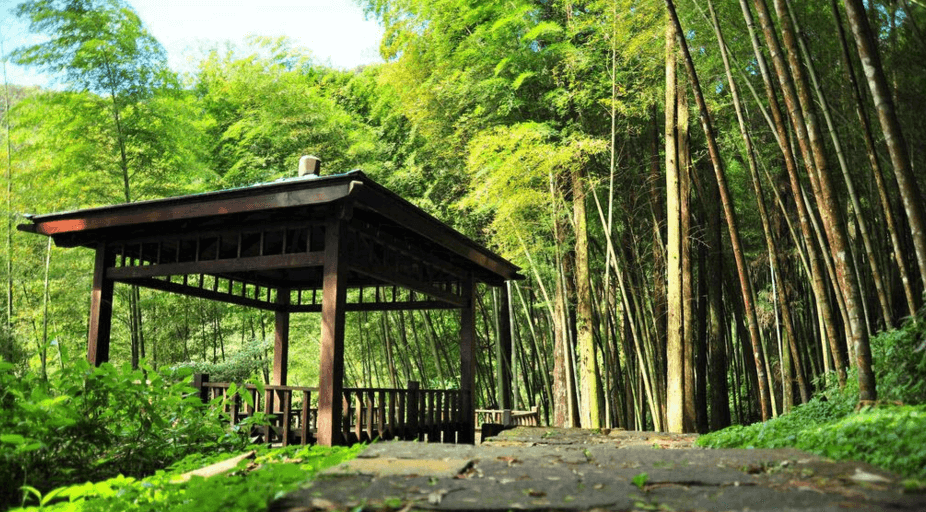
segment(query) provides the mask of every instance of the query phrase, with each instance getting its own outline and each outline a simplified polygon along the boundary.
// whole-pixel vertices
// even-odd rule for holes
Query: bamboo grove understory
[[[860,401],[877,401],[870,339],[920,311],[926,286],[925,174],[926,4],[918,0],[738,0],[513,0],[482,2],[455,0],[364,0],[359,4],[386,29],[379,49],[385,63],[344,71],[317,64],[308,51],[285,39],[253,38],[243,47],[205,49],[193,72],[181,76],[167,68],[166,53],[123,0],[25,1],[14,13],[50,41],[4,54],[14,63],[50,72],[61,80],[58,88],[19,87],[4,81],[2,146],[6,197],[3,359],[46,372],[84,351],[89,258],[14,232],[24,212],[41,213],[245,186],[294,175],[298,156],[317,153],[330,173],[359,168],[400,195],[522,267],[525,280],[477,292],[476,407],[526,409],[539,404],[542,418],[551,425],[701,433],[782,415],[828,385],[858,385]],[[187,364],[241,381],[257,374],[268,382],[273,338],[273,314],[120,285],[116,289],[113,359],[165,369]],[[401,388],[410,380],[443,390],[458,385],[458,317],[447,311],[391,311],[347,314],[346,385]],[[318,319],[303,314],[293,318],[290,381],[308,387],[318,380]],[[502,329],[512,333],[512,400],[502,396]],[[508,295],[511,325],[504,325],[496,311]]]

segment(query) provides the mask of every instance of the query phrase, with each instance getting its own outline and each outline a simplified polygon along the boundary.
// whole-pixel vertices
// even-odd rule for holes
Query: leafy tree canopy
[[[172,82],[172,77],[167,68],[166,52],[160,44],[146,29],[135,11],[126,3],[120,0],[36,0],[20,4],[15,11],[18,16],[29,21],[31,31],[50,36],[48,41],[16,50],[11,57],[17,64],[37,67],[54,76],[62,77],[69,87],[105,95],[147,96],[153,90]]]

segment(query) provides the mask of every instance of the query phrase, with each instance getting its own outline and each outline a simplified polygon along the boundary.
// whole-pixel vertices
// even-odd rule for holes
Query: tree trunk
[[[752,15],[746,0],[740,0],[740,4],[749,33],[755,56],[764,84],[779,144],[788,174],[793,198],[797,209],[808,260],[810,264],[812,289],[822,324],[825,326],[825,335],[830,346],[836,351],[837,346],[836,329],[831,305],[824,280],[825,272],[821,266],[820,257],[817,251],[808,211],[803,201],[796,160],[788,140],[788,130],[781,111],[769,69],[759,44]],[[763,31],[770,51],[773,57],[781,51],[773,31]],[[845,367],[838,361],[836,367],[838,381],[841,385],[845,383],[846,376]]]
[[[554,297],[555,308],[553,316],[554,334],[554,348],[553,352],[554,360],[553,382],[554,426],[563,427],[571,427],[576,425],[576,419],[574,413],[574,392],[569,358],[571,357],[569,347],[570,341],[565,280],[561,273],[564,267],[562,263],[561,248],[564,243],[564,227],[554,205],[554,240],[558,275],[555,288]],[[558,201],[551,175],[550,180],[550,191],[555,205]]]
[[[875,43],[862,0],[844,0],[848,20],[855,39],[861,62],[878,115],[910,227],[916,257],[920,271],[922,285],[926,290],[926,214],[921,193],[912,168],[907,146],[895,110],[894,105],[881,62],[880,55]],[[871,396],[875,396],[873,376],[871,381],[864,384],[872,387]]]
[[[727,360],[725,315],[723,309],[723,294],[722,285],[717,285],[723,281],[722,257],[723,253],[720,203],[716,183],[712,181],[705,181],[705,193],[701,202],[705,206],[707,221],[707,232],[705,238],[707,249],[707,266],[700,271],[706,274],[712,284],[706,287],[708,315],[708,338],[707,343],[709,355],[710,407],[709,426],[711,430],[718,430],[729,426],[731,421],[727,380],[728,368]]]
[[[857,116],[861,124],[869,162],[878,191],[883,213],[892,244],[893,256],[898,268],[907,304],[907,311],[910,316],[914,316],[919,306],[919,300],[914,292],[904,256],[897,226],[880,163],[874,143],[870,121],[864,107],[864,103],[858,83],[836,0],[831,0],[831,9],[840,40],[841,53],[855,102]]]
[[[665,68],[666,72],[665,97],[665,148],[667,215],[667,247],[666,254],[667,288],[667,343],[666,347],[667,369],[666,382],[667,386],[666,409],[668,431],[680,433],[686,430],[684,403],[684,358],[682,284],[681,251],[682,240],[681,225],[680,197],[682,193],[679,174],[677,129],[678,125],[677,110],[677,85],[676,68],[675,29],[670,20],[666,30]]]
[[[679,178],[679,199],[681,256],[682,332],[684,432],[695,432],[696,409],[695,404],[696,384],[695,357],[695,309],[691,249],[691,167],[689,131],[689,112],[686,85],[684,79],[678,79],[677,135]]]
[[[685,58],[685,63],[699,110],[699,115],[708,146],[710,157],[714,170],[727,223],[738,274],[740,287],[749,329],[749,335],[758,374],[759,403],[763,421],[769,419],[770,415],[768,382],[764,371],[761,341],[754,305],[752,288],[741,243],[732,201],[727,185],[724,167],[716,141],[709,112],[701,89],[699,80],[672,0],[665,0],[671,20],[676,32],[676,38]]]
[[[661,346],[665,346],[667,324],[666,271],[666,242],[662,232],[665,221],[663,205],[666,204],[658,184],[665,182],[660,172],[659,146],[660,142],[659,133],[659,122],[656,108],[654,104],[651,108],[650,185],[648,188],[650,193],[650,206],[653,224],[652,229],[653,239],[652,244],[653,266],[653,309],[655,336]],[[664,358],[660,355],[654,363],[658,365],[661,374]]]
[[[13,144],[11,134],[11,103],[9,85],[6,67],[6,55],[0,42],[0,60],[2,60],[4,87],[4,127],[6,135],[7,150],[6,169],[6,214],[7,218],[6,249],[6,284],[5,288],[6,308],[5,329],[3,345],[0,349],[0,359],[9,362],[13,362],[13,317],[14,313],[13,304],[13,290],[14,286],[12,262],[13,258],[12,240],[14,225],[13,209],[12,205],[13,189],[12,167],[13,163]]]
[[[889,304],[885,289],[884,282],[872,244],[867,222],[846,162],[843,149],[830,113],[829,103],[819,83],[815,66],[801,34],[801,30],[791,5],[787,2],[786,8],[788,12],[788,18],[793,25],[796,33],[796,40],[808,72],[828,130],[835,149],[837,158],[851,203],[853,215],[859,228],[880,307],[882,319],[885,328],[889,329],[893,327]],[[861,286],[861,274],[858,281]]]
[[[725,40],[711,0],[708,0],[708,7],[711,17],[711,21],[718,41],[727,79],[729,85],[741,135],[743,139],[757,204],[760,219],[769,253],[773,277],[781,266],[779,249],[775,237],[772,232],[760,179],[758,173],[755,153],[747,126],[737,86],[733,78],[729,61]],[[789,340],[789,350],[793,350],[795,357],[794,361],[803,401],[808,402],[809,394],[800,366],[800,359],[796,357],[797,351],[794,324],[791,313],[791,301],[786,289],[783,289],[779,307],[787,336]],[[786,367],[784,379],[789,382],[790,374],[790,367]]]
[[[585,183],[581,169],[577,169],[572,172],[573,206],[576,240],[575,244],[576,256],[576,298],[577,302],[576,313],[577,339],[581,404],[581,419],[583,428],[600,428],[602,419],[600,410],[601,394],[596,349],[593,335],[594,321],[592,307],[592,298],[589,268],[588,238]]]
[[[787,52],[787,56],[794,88],[785,88],[785,96],[805,162],[814,161],[819,190],[815,191],[833,259],[838,282],[844,298],[848,315],[846,319],[851,337],[857,364],[861,400],[876,400],[875,380],[871,367],[871,355],[867,331],[863,321],[862,304],[857,282],[854,278],[849,259],[848,239],[839,200],[832,182],[828,163],[806,78],[798,56],[796,39],[783,0],[774,0]],[[781,80],[787,80],[787,70],[784,65],[783,56],[779,53],[774,61]],[[763,17],[763,26],[771,27],[771,19],[767,15]],[[756,4],[765,9],[764,0],[757,0]],[[793,94],[793,90],[798,94],[796,99]]]

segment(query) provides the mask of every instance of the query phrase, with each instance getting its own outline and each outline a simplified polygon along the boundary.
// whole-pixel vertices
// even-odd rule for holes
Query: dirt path
[[[319,510],[574,510],[741,511],[774,510],[813,511],[871,510],[926,511],[926,494],[904,494],[896,476],[867,464],[851,462],[834,462],[796,450],[711,450],[692,447],[695,436],[637,432],[522,427],[504,432],[478,446],[465,446],[399,442],[373,444],[356,459],[330,469],[306,488],[272,503],[271,511],[304,512]]]

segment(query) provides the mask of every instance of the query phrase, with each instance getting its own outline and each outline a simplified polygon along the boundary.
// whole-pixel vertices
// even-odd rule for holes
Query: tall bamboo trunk
[[[713,129],[712,122],[687,43],[672,0],[665,0],[676,35],[676,39],[682,51],[691,84],[699,110],[699,116],[708,146],[709,153],[717,181],[738,274],[740,289],[746,314],[750,340],[757,369],[758,377],[759,403],[763,421],[767,420],[771,415],[768,384],[764,368],[761,339],[754,305],[752,286],[749,278],[732,201],[727,185],[725,172]]]
[[[788,18],[793,26],[796,40],[809,76],[835,150],[838,162],[852,206],[851,211],[859,229],[876,293],[881,310],[881,316],[885,328],[889,329],[893,327],[892,317],[881,271],[871,239],[868,226],[852,177],[850,176],[841,141],[837,133],[830,111],[829,103],[817,77],[816,68],[801,34],[801,29],[790,3],[786,2],[786,7]],[[859,275],[859,284],[861,284],[861,275]]]
[[[678,82],[677,137],[678,151],[679,183],[680,187],[679,198],[681,257],[681,286],[682,320],[683,388],[684,428],[684,432],[694,432],[697,414],[696,403],[696,381],[697,375],[695,365],[695,320],[696,312],[694,294],[693,264],[691,253],[691,182],[692,164],[690,154],[689,113],[686,84],[681,78]]]
[[[862,127],[862,132],[870,165],[878,191],[880,202],[891,241],[893,258],[897,265],[907,305],[907,311],[910,316],[915,315],[920,301],[914,293],[903,251],[897,226],[880,162],[878,158],[873,138],[871,125],[859,87],[837,3],[837,0],[831,0],[831,10],[840,40],[841,54],[855,102],[856,112]]]
[[[789,143],[788,131],[776,93],[776,89],[758,39],[752,14],[746,0],[740,0],[741,9],[748,29],[755,56],[763,81],[780,149],[784,159],[793,198],[797,210],[808,261],[810,265],[812,290],[828,344],[833,352],[838,354],[837,328],[833,318],[833,311],[824,280],[825,272],[821,265],[820,256],[817,250],[809,213],[802,199],[800,180],[795,156]],[[769,51],[773,56],[781,52],[774,32],[763,30]],[[846,379],[845,365],[837,359],[835,368],[840,385],[844,384]]]
[[[861,400],[875,400],[877,396],[875,386],[874,374],[871,368],[871,355],[867,330],[865,325],[860,292],[852,271],[845,223],[830,171],[823,142],[803,68],[799,60],[796,38],[783,0],[774,0],[781,28],[797,100],[787,90],[785,95],[798,137],[798,141],[805,161],[813,160],[816,170],[819,192],[817,200],[833,258],[837,279],[845,301],[848,315],[846,319],[851,337],[858,373]],[[780,76],[787,72],[780,53],[775,63]],[[766,16],[762,26],[768,22],[770,28],[771,18]],[[757,4],[764,6],[764,0],[757,0]]]
[[[923,288],[926,289],[926,208],[923,203],[923,198],[914,175],[906,142],[894,108],[894,102],[883,69],[880,56],[861,0],[844,0],[848,20],[853,33],[861,62],[878,115],[899,188],[902,201],[908,219]]]
[[[573,207],[576,240],[575,244],[576,262],[576,322],[581,404],[581,414],[582,426],[586,428],[600,428],[602,419],[600,406],[601,396],[596,347],[594,341],[594,333],[593,302],[589,270],[588,238],[585,185],[582,169],[572,171]]]
[[[7,339],[0,348],[0,360],[13,361],[13,347],[12,343],[14,316],[13,300],[14,296],[13,261],[12,237],[14,220],[12,203],[13,193],[13,180],[12,176],[13,156],[11,109],[11,98],[6,66],[6,55],[0,42],[0,60],[2,60],[4,88],[4,128],[6,136],[6,145],[7,152],[5,177],[6,181],[6,218],[7,230],[5,243],[6,249],[6,271],[5,296],[6,300],[5,321],[5,338]]]
[[[575,395],[571,368],[570,339],[567,303],[567,293],[564,277],[560,275],[556,280],[554,296],[555,309],[553,317],[554,333],[554,361],[553,384],[554,416],[554,426],[571,427],[577,424],[575,412],[574,399]],[[558,225],[554,236],[557,256],[557,269],[560,274],[564,270],[560,249],[565,242],[563,238],[564,226]],[[557,218],[553,223],[558,224],[562,221]],[[551,177],[551,194],[553,189]]]
[[[727,380],[728,369],[727,360],[725,317],[723,309],[722,286],[716,283],[722,283],[724,274],[722,266],[723,254],[720,201],[716,183],[712,181],[705,181],[706,193],[702,202],[706,210],[707,230],[705,240],[707,247],[707,267],[701,270],[708,275],[712,284],[706,287],[708,315],[708,338],[707,343],[709,355],[710,407],[709,426],[711,430],[717,430],[729,426],[731,421]]]
[[[667,288],[667,342],[666,346],[667,366],[667,396],[666,400],[667,416],[667,427],[669,432],[686,432],[686,423],[684,404],[685,397],[684,350],[684,338],[683,334],[684,308],[682,300],[682,266],[681,257],[682,247],[681,197],[682,193],[679,172],[678,148],[677,83],[676,68],[675,29],[670,20],[666,33],[665,70],[666,74],[665,95],[665,148],[667,215],[667,247],[666,254]]]
[[[751,137],[748,130],[737,85],[733,78],[725,40],[711,0],[708,0],[708,6],[714,31],[717,37],[727,80],[729,85],[740,132],[745,147],[750,173],[752,180],[760,219],[770,258],[773,276],[778,273],[781,266],[780,253],[776,239],[772,232],[760,179],[758,173],[758,167]],[[791,313],[791,301],[786,289],[782,289],[782,299],[778,303],[789,344],[788,349],[794,353],[793,360],[803,402],[809,401],[809,391],[805,382],[801,366],[801,362],[797,352],[795,328]],[[791,369],[789,365],[783,365],[785,375],[783,379],[790,390]]]

